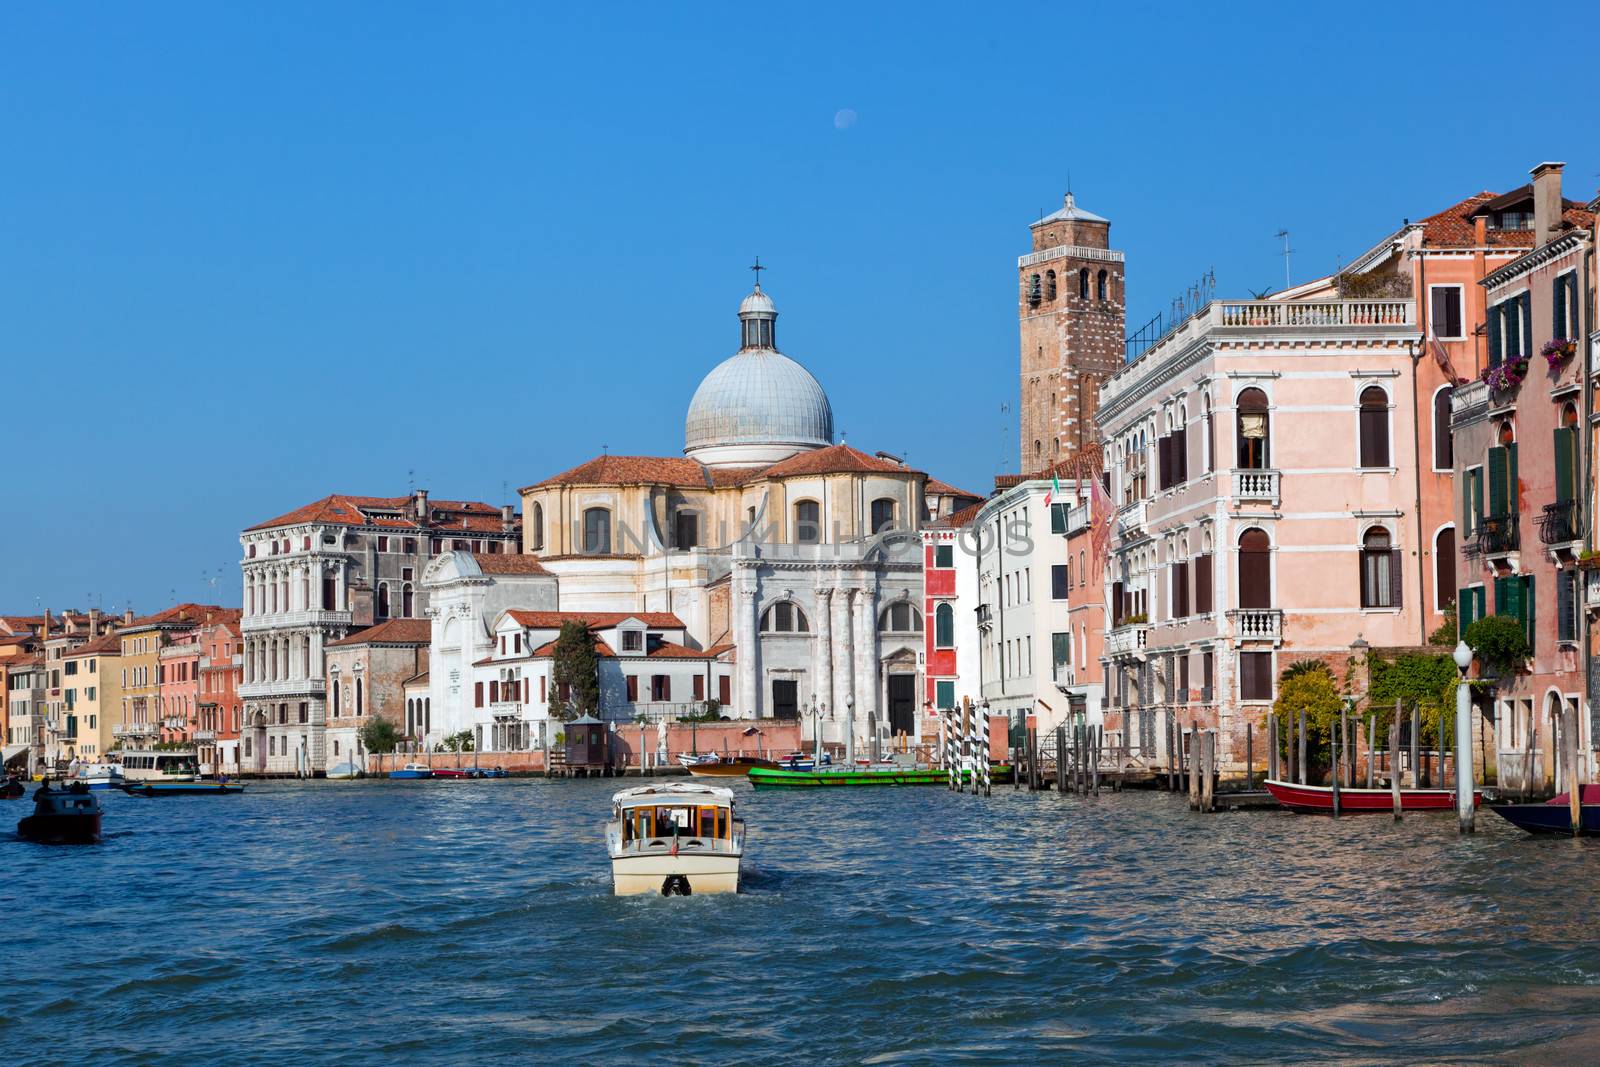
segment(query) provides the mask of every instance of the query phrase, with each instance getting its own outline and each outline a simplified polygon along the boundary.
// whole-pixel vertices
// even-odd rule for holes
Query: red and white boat
[[[1280,805],[1293,811],[1331,814],[1333,810],[1333,790],[1331,786],[1314,786],[1267,779],[1263,785]],[[1339,788],[1340,814],[1385,813],[1393,811],[1393,794],[1391,788]],[[1400,793],[1402,811],[1454,811],[1456,794],[1453,789],[1415,788],[1401,788]],[[1481,792],[1474,791],[1474,808],[1482,802]]]

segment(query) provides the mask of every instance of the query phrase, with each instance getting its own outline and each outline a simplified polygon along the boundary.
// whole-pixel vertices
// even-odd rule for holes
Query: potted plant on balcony
[[[1516,389],[1526,377],[1529,369],[1529,356],[1514,356],[1497,366],[1487,368],[1480,377],[1495,393],[1505,393]]]
[[[1575,354],[1577,347],[1577,342],[1570,338],[1553,338],[1545,343],[1540,352],[1545,358],[1550,369],[1557,370],[1570,358]]]

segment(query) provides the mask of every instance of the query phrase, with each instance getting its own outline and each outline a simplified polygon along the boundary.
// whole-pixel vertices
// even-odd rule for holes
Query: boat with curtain
[[[1281,806],[1295,812],[1332,814],[1334,789],[1330,786],[1306,785],[1270,779],[1263,783],[1264,787]],[[1340,814],[1386,813],[1393,811],[1393,793],[1391,788],[1354,788],[1340,787],[1338,792]],[[1455,811],[1456,790],[1443,788],[1400,788],[1401,810],[1406,812]],[[1482,792],[1474,790],[1474,807],[1482,803]]]
[[[1571,791],[1562,793],[1543,803],[1491,804],[1489,809],[1528,833],[1573,835],[1570,805]],[[1600,835],[1600,784],[1581,785],[1579,835]]]
[[[723,786],[683,781],[627,789],[612,795],[613,815],[605,830],[615,895],[658,893],[664,896],[738,892],[745,835],[745,824],[735,816],[733,791]]]

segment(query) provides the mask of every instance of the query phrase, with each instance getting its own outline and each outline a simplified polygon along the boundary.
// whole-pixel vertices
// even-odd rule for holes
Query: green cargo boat
[[[865,787],[880,786],[947,785],[951,777],[948,770],[929,768],[869,770],[844,770],[800,771],[755,767],[747,773],[751,784],[757,788]],[[1011,770],[1010,765],[995,765],[991,770],[991,782],[1009,781]],[[969,781],[971,772],[965,770],[962,781]]]

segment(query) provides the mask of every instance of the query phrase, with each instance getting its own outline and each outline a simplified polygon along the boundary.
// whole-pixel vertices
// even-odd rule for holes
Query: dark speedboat
[[[244,791],[245,785],[212,780],[174,781],[149,781],[125,782],[118,787],[131,796],[158,797],[238,794]]]
[[[23,839],[44,844],[96,844],[101,838],[102,809],[99,801],[83,783],[53,788],[46,780],[34,793],[35,812],[18,822],[18,833]]]
[[[22,781],[13,775],[0,782],[0,799],[19,799],[25,795],[25,787]]]
[[[1494,804],[1489,807],[1508,821],[1530,833],[1547,833],[1569,835],[1573,833],[1570,808],[1571,792],[1564,792],[1543,803],[1509,804]],[[1579,833],[1586,835],[1600,835],[1600,784],[1582,785],[1580,796],[1581,826]]]

